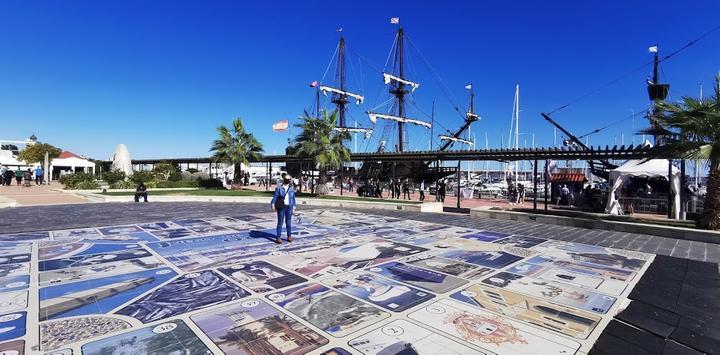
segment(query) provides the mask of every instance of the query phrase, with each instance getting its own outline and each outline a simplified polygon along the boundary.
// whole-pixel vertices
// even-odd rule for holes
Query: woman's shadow
[[[250,238],[256,238],[263,239],[263,238],[273,242],[277,239],[277,235],[269,233],[264,231],[256,230],[251,230],[249,234]]]

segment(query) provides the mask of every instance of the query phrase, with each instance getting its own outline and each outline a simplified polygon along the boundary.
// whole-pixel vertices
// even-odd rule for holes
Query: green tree
[[[685,97],[678,103],[658,101],[655,105],[657,127],[641,131],[644,133],[664,136],[664,144],[656,148],[655,155],[659,157],[680,157],[684,159],[699,159],[707,161],[709,173],[703,212],[696,222],[698,228],[720,230],[720,75],[715,80],[714,96],[710,98],[700,99]]]
[[[19,152],[18,158],[30,164],[44,162],[44,158],[46,151],[49,155],[49,160],[51,160],[58,157],[62,151],[61,149],[49,144],[45,143],[36,143],[27,146]]]
[[[324,111],[322,116],[318,118],[307,116],[302,118],[303,122],[294,126],[302,129],[301,133],[295,138],[295,153],[297,157],[310,158],[319,171],[319,185],[317,191],[318,194],[327,194],[328,190],[325,184],[328,170],[341,168],[344,162],[349,161],[350,157],[350,150],[344,145],[344,141],[350,139],[349,133],[345,131],[339,131],[334,129],[337,121],[337,114],[335,111],[329,116],[327,111]]]
[[[240,173],[242,169],[241,164],[248,165],[250,159],[256,160],[261,158],[263,150],[262,144],[255,138],[253,134],[245,131],[243,123],[240,118],[235,118],[232,123],[232,127],[229,128],[224,125],[217,128],[219,136],[212,144],[210,151],[214,153],[213,158],[218,162],[233,165],[234,169],[234,182],[238,183],[241,179]]]

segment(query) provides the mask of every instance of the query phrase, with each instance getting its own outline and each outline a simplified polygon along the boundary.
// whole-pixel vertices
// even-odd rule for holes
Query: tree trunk
[[[329,194],[329,191],[327,187],[326,182],[327,170],[324,168],[320,168],[319,171],[318,185],[316,191],[318,195],[325,195]]]
[[[711,163],[708,179],[706,197],[705,195],[703,212],[696,222],[696,227],[704,229],[716,230],[720,229],[720,161],[713,161]]]
[[[240,184],[243,178],[242,173],[242,163],[236,163],[234,164],[233,175],[233,184]]]

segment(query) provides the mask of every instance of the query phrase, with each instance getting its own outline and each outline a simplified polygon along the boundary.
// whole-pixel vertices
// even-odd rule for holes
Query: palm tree
[[[715,91],[714,96],[708,99],[697,99],[690,97],[683,97],[681,101],[677,103],[658,101],[655,105],[657,127],[643,130],[643,133],[664,136],[664,144],[656,148],[656,155],[663,157],[671,156],[686,159],[699,159],[707,161],[709,168],[709,174],[703,212],[696,222],[698,228],[715,230],[720,229],[720,75],[715,80]]]
[[[302,129],[301,133],[295,138],[295,155],[300,157],[311,158],[314,164],[319,170],[319,185],[317,191],[318,194],[327,194],[328,191],[325,184],[328,170],[341,168],[343,163],[350,159],[350,150],[344,145],[344,141],[350,139],[349,133],[345,131],[339,131],[334,129],[337,121],[337,114],[335,111],[329,116],[327,111],[324,111],[322,116],[317,118],[308,116],[302,117],[303,122],[294,126]]]
[[[234,165],[234,177],[233,182],[238,183],[242,178],[240,173],[242,169],[242,164],[248,165],[250,159],[257,160],[261,158],[263,150],[262,145],[251,133],[245,131],[242,119],[238,118],[233,120],[231,129],[223,125],[217,128],[219,136],[212,144],[210,151],[214,153],[213,158],[218,162]]]

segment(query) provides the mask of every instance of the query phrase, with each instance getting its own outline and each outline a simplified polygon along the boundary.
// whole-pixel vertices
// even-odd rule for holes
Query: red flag
[[[317,87],[319,84],[317,80],[314,81],[310,83],[310,87]]]

